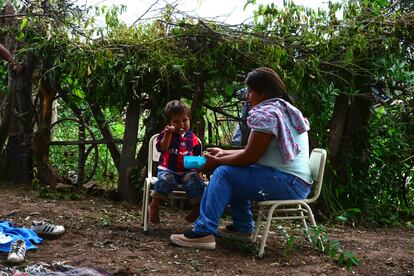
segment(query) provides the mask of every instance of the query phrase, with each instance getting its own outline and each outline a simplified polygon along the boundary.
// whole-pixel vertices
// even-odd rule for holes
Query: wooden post
[[[86,159],[85,148],[85,120],[83,116],[82,115],[79,119],[79,135],[78,139],[80,143],[79,142],[78,149],[78,176],[77,183],[76,183],[78,187],[82,185],[83,185],[85,173],[85,163]]]

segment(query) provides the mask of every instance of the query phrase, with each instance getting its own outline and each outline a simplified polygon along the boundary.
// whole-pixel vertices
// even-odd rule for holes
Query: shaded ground
[[[99,268],[120,274],[136,275],[145,274],[167,274],[248,275],[347,275],[346,270],[335,263],[332,259],[318,255],[311,250],[309,242],[300,237],[290,255],[283,254],[286,243],[279,233],[271,234],[263,259],[254,259],[254,246],[239,242],[218,239],[216,250],[208,251],[180,248],[169,244],[169,235],[183,230],[188,227],[183,218],[187,211],[165,208],[161,210],[162,224],[156,228],[152,227],[148,234],[143,234],[140,222],[140,206],[110,201],[97,197],[82,196],[76,200],[59,200],[39,198],[39,192],[23,186],[15,187],[0,185],[0,217],[13,222],[20,227],[30,227],[31,220],[46,219],[66,227],[66,233],[57,239],[45,240],[36,251],[27,251],[25,265],[29,265],[41,262],[48,263],[55,261],[65,262],[74,266]],[[361,261],[361,267],[351,268],[351,273],[358,275],[414,275],[414,229],[377,228],[367,229],[355,229],[338,227],[328,229],[330,239],[338,239],[345,250],[352,250]],[[0,265],[6,265],[4,254]]]

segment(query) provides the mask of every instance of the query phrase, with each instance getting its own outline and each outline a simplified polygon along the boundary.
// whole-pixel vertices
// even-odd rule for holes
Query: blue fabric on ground
[[[25,241],[27,250],[33,249],[37,249],[37,248],[34,244],[34,243],[38,244],[42,242],[43,240],[42,238],[37,235],[37,233],[30,229],[26,228],[15,228],[10,222],[4,221],[0,221],[0,232],[2,232],[7,236],[8,236],[12,237],[12,241],[8,242],[9,243],[0,244],[0,251],[3,252],[9,252],[10,250],[10,246],[13,242],[14,241],[18,239],[22,239]]]

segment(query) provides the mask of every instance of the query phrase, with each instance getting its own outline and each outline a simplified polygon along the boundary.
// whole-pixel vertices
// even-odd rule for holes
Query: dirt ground
[[[217,239],[217,248],[211,251],[180,248],[170,244],[169,239],[170,234],[180,232],[190,226],[183,219],[187,210],[175,210],[166,206],[161,209],[162,223],[156,227],[151,226],[149,233],[143,234],[140,222],[140,206],[111,201],[98,197],[81,195],[79,199],[73,200],[39,198],[39,191],[23,186],[7,186],[2,183],[0,197],[0,220],[8,220],[20,227],[30,227],[32,220],[47,219],[54,223],[65,225],[66,233],[57,239],[45,239],[35,251],[28,251],[23,265],[32,265],[40,262],[51,263],[56,261],[79,267],[99,268],[120,275],[162,274],[179,275],[329,275],[344,275],[348,274],[344,268],[337,265],[335,261],[312,251],[310,243],[301,237],[297,241],[291,254],[285,254],[286,242],[278,231],[271,235],[263,258],[254,258],[254,246],[241,242]],[[414,229],[390,228],[381,227],[368,229],[362,228],[355,229],[336,226],[328,228],[329,239],[338,239],[343,250],[352,250],[362,263],[359,267],[353,267],[349,273],[359,275],[414,275]],[[0,265],[7,266],[4,254]]]

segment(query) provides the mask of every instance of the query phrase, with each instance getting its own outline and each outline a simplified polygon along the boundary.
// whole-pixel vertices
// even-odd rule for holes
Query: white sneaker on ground
[[[60,235],[64,233],[65,232],[65,228],[64,227],[60,225],[56,225],[43,221],[33,221],[31,227],[32,230],[39,234],[54,236]]]
[[[17,240],[16,240],[11,244],[10,251],[7,258],[7,261],[11,263],[19,263],[24,261],[26,249],[26,245],[24,240],[19,239]]]

